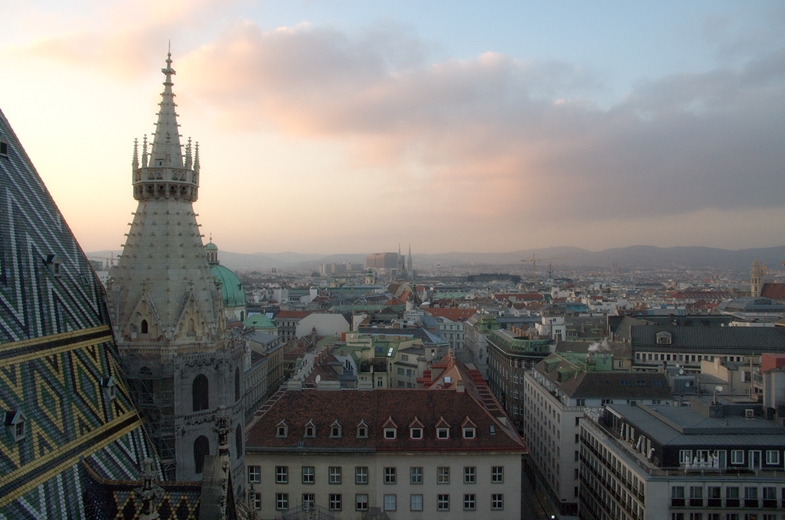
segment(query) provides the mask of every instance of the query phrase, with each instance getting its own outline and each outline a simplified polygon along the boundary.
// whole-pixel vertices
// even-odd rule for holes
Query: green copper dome
[[[246,307],[246,297],[245,292],[239,279],[231,270],[219,264],[210,265],[210,271],[213,278],[217,281],[221,283],[221,290],[224,307],[230,308],[235,307]]]

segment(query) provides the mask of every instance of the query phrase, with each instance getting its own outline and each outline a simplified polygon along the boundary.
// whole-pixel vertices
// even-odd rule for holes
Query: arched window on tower
[[[241,393],[240,372],[239,367],[235,369],[235,401],[239,401],[240,399]]]
[[[195,336],[195,325],[194,321],[191,317],[188,321],[188,325],[187,334],[189,336]]]
[[[243,451],[243,432],[241,426],[238,424],[236,428],[235,434],[236,452],[238,460],[242,455]]]
[[[194,442],[193,450],[194,452],[194,461],[195,471],[197,474],[203,472],[205,456],[209,454],[210,447],[207,437],[203,436],[199,436]]]
[[[142,335],[143,334],[147,334],[149,332],[149,328],[147,320],[142,319],[141,326],[140,326]]]
[[[194,378],[192,387],[193,407],[193,412],[209,409],[209,383],[207,378],[203,374],[199,374]]]

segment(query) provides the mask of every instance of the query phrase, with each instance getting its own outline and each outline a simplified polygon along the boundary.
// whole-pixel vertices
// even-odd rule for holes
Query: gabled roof
[[[377,389],[372,391],[344,390],[340,391],[288,390],[247,432],[247,450],[252,451],[279,451],[289,449],[299,452],[306,452],[310,450],[343,452],[406,451],[501,451],[525,453],[527,448],[515,430],[507,427],[467,392],[384,389]],[[436,439],[436,424],[442,420],[449,424],[460,425],[468,418],[477,426],[475,439],[463,439],[461,435],[451,435],[449,439]],[[384,439],[383,428],[411,424],[416,418],[424,425],[424,438],[415,441],[400,433],[396,439]],[[359,438],[352,432],[340,438],[330,438],[327,426],[337,419],[347,425],[355,425],[363,421],[368,425],[368,438]],[[317,426],[317,437],[303,439],[302,432],[307,419],[313,419]],[[285,438],[276,437],[276,425],[283,419],[289,420],[289,436]]]
[[[458,308],[424,308],[423,310],[433,316],[447,319],[453,322],[461,322],[467,320],[477,312],[476,309]]]

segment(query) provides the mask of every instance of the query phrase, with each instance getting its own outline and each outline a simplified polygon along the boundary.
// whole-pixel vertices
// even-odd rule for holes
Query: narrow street
[[[522,475],[521,508],[521,520],[549,520],[550,516],[545,502],[533,488],[525,472]]]

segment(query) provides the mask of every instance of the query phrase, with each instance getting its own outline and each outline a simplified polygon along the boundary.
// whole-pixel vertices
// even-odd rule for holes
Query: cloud
[[[424,207],[432,207],[441,214],[475,213],[485,218],[530,218],[547,211],[557,219],[640,217],[691,213],[706,208],[746,208],[782,206],[785,178],[781,173],[785,158],[779,138],[785,109],[785,55],[782,50],[747,61],[744,67],[678,75],[640,83],[618,105],[605,109],[591,103],[590,93],[604,88],[593,72],[562,63],[521,61],[489,51],[473,59],[428,63],[426,46],[403,28],[390,26],[354,38],[333,28],[302,25],[267,32],[250,22],[234,27],[187,57],[181,68],[196,79],[192,94],[224,113],[224,122],[243,130],[267,125],[292,136],[352,142],[355,162],[381,168],[400,183],[390,182],[391,195],[420,197]]]

